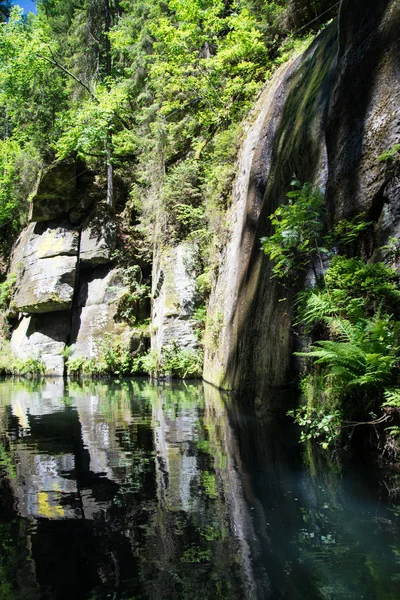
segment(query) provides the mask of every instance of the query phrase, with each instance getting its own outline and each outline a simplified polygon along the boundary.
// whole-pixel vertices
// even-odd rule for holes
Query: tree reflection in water
[[[5,380],[0,385],[0,597],[4,599],[87,599],[118,598],[225,599],[368,598],[387,599],[398,598],[399,580],[396,574],[400,554],[399,509],[387,502],[380,483],[385,475],[347,465],[339,471],[310,454],[306,465],[290,425],[275,418],[258,416],[242,402],[199,383],[153,384],[146,381],[67,383],[57,379],[41,384]]]

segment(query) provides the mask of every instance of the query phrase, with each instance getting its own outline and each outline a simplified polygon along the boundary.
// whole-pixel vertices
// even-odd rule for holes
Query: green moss
[[[322,130],[321,124],[324,108],[329,101],[332,72],[331,67],[336,55],[337,43],[337,25],[336,21],[329,25],[326,29],[311,46],[308,50],[301,66],[291,79],[289,93],[283,108],[282,116],[275,137],[271,165],[271,169],[266,192],[268,207],[271,212],[276,209],[277,205],[284,200],[289,182],[294,174],[301,174],[303,181],[313,181],[315,173],[319,165],[320,157]]]

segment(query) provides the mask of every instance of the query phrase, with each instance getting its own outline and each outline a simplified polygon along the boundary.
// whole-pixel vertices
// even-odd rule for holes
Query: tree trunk
[[[107,174],[107,204],[113,212],[114,210],[114,175],[112,161],[112,134],[108,132],[106,140],[106,152]],[[111,50],[109,36],[111,25],[111,20],[109,0],[104,0],[105,22],[105,49],[106,71],[106,76],[108,80],[111,75],[111,70],[112,66],[111,61]],[[108,90],[110,82],[107,80],[107,84]]]
[[[114,209],[114,172],[112,162],[112,139],[111,134],[107,137],[106,147],[107,165],[107,204],[110,208],[113,213]]]

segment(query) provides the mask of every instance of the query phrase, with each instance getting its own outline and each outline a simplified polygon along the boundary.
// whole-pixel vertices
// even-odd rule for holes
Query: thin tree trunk
[[[112,163],[112,134],[108,132],[106,140],[107,179],[107,204],[113,212],[114,210],[114,171]],[[111,61],[111,50],[109,36],[111,25],[111,20],[109,0],[104,0],[105,20],[105,43],[106,67],[107,87],[109,88],[110,83],[108,78],[111,76],[111,70],[112,66]]]
[[[110,207],[111,211],[114,211],[114,171],[112,163],[112,138],[111,133],[107,138],[106,146],[107,162],[107,205]]]

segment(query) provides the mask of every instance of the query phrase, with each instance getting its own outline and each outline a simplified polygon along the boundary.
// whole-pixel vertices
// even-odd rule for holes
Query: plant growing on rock
[[[289,197],[289,204],[277,209],[270,219],[274,227],[273,235],[262,240],[264,252],[273,260],[272,276],[284,280],[309,266],[313,257],[321,253],[330,258],[329,267],[317,277],[313,288],[298,293],[296,298],[297,322],[311,338],[311,344],[307,350],[296,354],[306,360],[308,376],[304,378],[302,386],[304,405],[289,413],[302,428],[301,441],[316,440],[326,449],[338,441],[345,426],[354,427],[372,411],[383,410],[381,416],[361,423],[381,424],[388,419],[388,402],[392,401],[391,408],[396,409],[396,393],[389,392],[397,385],[400,375],[400,300],[399,277],[395,270],[381,262],[367,263],[360,259],[334,254],[352,248],[371,226],[362,215],[350,220],[341,221],[323,238],[324,219],[322,198],[309,183],[301,187],[296,181],[297,191]]]
[[[274,278],[285,279],[295,272],[306,269],[310,263],[313,255],[317,251],[321,235],[324,228],[324,198],[319,189],[308,182],[303,185],[295,178],[292,183],[293,190],[287,194],[288,202],[277,208],[269,218],[274,231],[270,236],[261,238],[262,250],[273,261],[272,273]]]
[[[123,282],[127,289],[127,291],[119,298],[116,318],[131,325],[135,325],[141,312],[141,305],[150,295],[150,287],[143,279],[142,270],[138,264],[124,267],[123,272]]]
[[[43,376],[45,372],[45,365],[40,355],[36,356],[30,356],[25,359],[22,359],[15,356],[11,349],[9,342],[0,339],[0,375],[6,375],[19,376],[29,378],[38,378]]]

